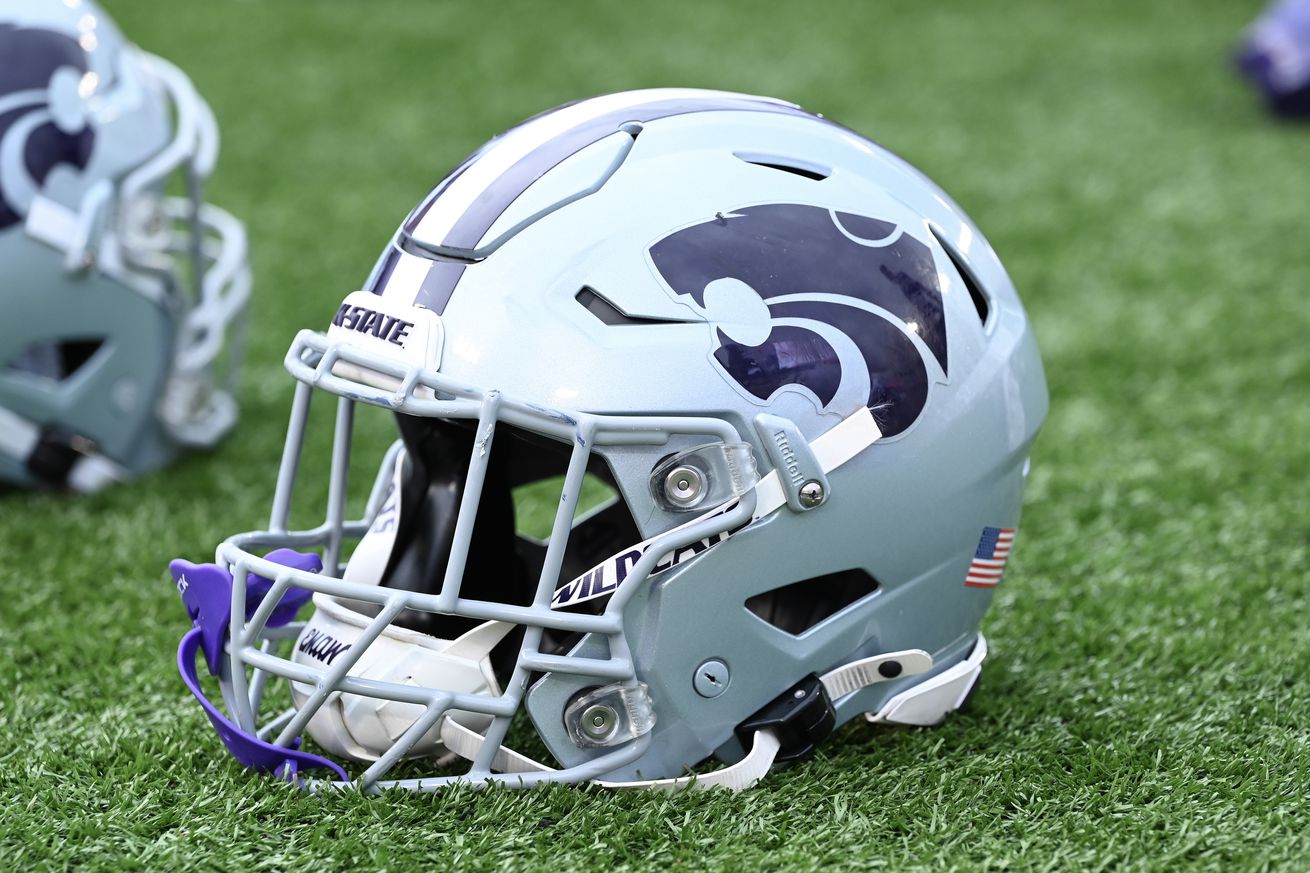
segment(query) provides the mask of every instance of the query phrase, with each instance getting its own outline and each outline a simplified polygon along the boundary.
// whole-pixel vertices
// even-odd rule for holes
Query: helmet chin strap
[[[824,474],[832,473],[881,438],[881,431],[868,408],[862,407],[812,441],[809,446],[817,464]],[[634,552],[645,554],[657,541],[673,531],[665,531],[613,554],[604,561],[556,589],[551,606],[556,609],[611,595],[625,576],[618,568],[626,556]],[[754,484],[756,499],[752,520],[763,518],[787,505],[786,491],[776,467]],[[715,515],[724,514],[737,504],[734,499],[693,518],[673,530],[697,524]],[[731,531],[723,531],[711,540],[702,541],[707,548],[724,541],[731,535]],[[667,569],[677,563],[676,554],[670,553],[662,558],[658,566]]]
[[[644,790],[667,791],[724,788],[735,792],[751,788],[770,771],[781,749],[781,740],[773,730],[761,729],[754,732],[751,747],[742,759],[731,765],[709,773],[654,780],[638,780],[619,782],[596,780],[593,784],[616,790]],[[925,673],[933,667],[932,657],[924,650],[913,649],[875,655],[843,665],[818,677],[825,693],[833,700],[889,679]],[[475,760],[486,739],[481,733],[452,719],[444,719],[440,728],[441,741],[448,750],[470,761]],[[494,755],[490,769],[502,773],[554,772],[553,768],[501,745]],[[981,636],[974,652],[979,654],[967,687],[971,688],[986,648]],[[969,659],[920,685],[927,685],[974,661],[973,654]],[[892,676],[884,675],[879,668],[893,661],[901,668]],[[967,693],[967,688],[953,698],[956,709]],[[934,687],[950,686],[958,692],[957,683],[938,683]],[[916,687],[892,699],[894,703],[921,686]]]
[[[494,697],[502,693],[491,666],[490,652],[515,626],[495,621],[483,622],[456,639],[443,639],[391,624],[360,653],[352,651],[374,618],[360,611],[350,602],[320,593],[314,596],[315,613],[298,635],[292,661],[318,669],[357,654],[359,659],[350,665],[348,675],[361,679]],[[358,695],[331,694],[323,696],[313,684],[291,681],[291,693],[298,711],[311,704],[314,710],[306,726],[316,743],[328,752],[361,761],[375,761],[388,754],[425,709],[421,705]],[[405,750],[408,757],[439,756],[445,752],[437,732],[430,731]],[[442,715],[443,722],[459,722],[484,729],[491,724],[491,716],[454,709]]]

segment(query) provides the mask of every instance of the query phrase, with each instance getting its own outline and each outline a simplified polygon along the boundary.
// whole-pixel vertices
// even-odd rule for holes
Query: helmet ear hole
[[[752,596],[745,603],[745,607],[756,616],[785,633],[798,636],[845,608],[878,592],[881,584],[863,569],[852,569],[810,578]]]
[[[11,360],[5,364],[5,369],[47,378],[59,382],[67,381],[85,366],[105,344],[106,340],[102,336],[55,341],[44,341],[30,344],[24,348]]]

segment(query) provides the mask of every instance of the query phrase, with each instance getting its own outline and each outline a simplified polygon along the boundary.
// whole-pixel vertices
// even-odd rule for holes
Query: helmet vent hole
[[[800,635],[839,612],[876,593],[881,588],[876,579],[862,569],[853,569],[810,578],[752,596],[745,603],[745,607],[756,616],[780,630],[793,635]]]
[[[65,381],[73,376],[85,366],[105,344],[104,338],[87,338],[52,342],[42,342],[30,344],[6,365],[6,369],[50,379],[59,382]]]
[[[735,152],[734,156],[746,163],[799,176],[816,181],[821,181],[831,176],[831,170],[818,164],[789,157],[753,153]]]
[[[934,228],[933,233],[949,257],[962,279],[982,323],[987,326],[991,311],[991,306],[987,296],[983,293],[971,271],[967,268],[958,252],[942,238],[941,234]]]
[[[654,318],[628,315],[594,289],[585,285],[575,296],[575,300],[584,308],[604,324],[614,326],[644,326],[689,323],[696,323],[688,320]]]

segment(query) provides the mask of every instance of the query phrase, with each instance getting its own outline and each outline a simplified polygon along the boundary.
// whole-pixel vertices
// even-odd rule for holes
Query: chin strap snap
[[[986,639],[980,634],[968,657],[939,674],[897,694],[885,703],[877,713],[866,713],[865,719],[871,723],[885,723],[926,726],[940,723],[948,713],[961,707],[975,686],[988,650]]]
[[[21,462],[34,481],[47,488],[68,489],[82,493],[95,491],[126,476],[123,470],[98,452],[90,440],[50,427],[43,427],[6,409],[0,408],[0,453]]]
[[[832,701],[874,684],[926,672],[934,665],[931,656],[923,650],[914,649],[876,655],[846,664],[820,676],[809,675],[737,728],[747,754],[736,763],[712,772],[663,779],[616,782],[596,780],[593,784],[613,790],[704,790],[721,787],[736,792],[752,787],[777,763],[800,759],[811,753],[818,742],[832,732],[835,724]],[[451,752],[470,761],[475,760],[485,741],[484,735],[449,718],[443,718],[440,730],[442,743]],[[553,768],[501,745],[497,750],[489,768],[501,774],[552,772]]]

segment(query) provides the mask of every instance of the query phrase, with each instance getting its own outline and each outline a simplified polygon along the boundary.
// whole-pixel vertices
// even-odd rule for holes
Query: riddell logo
[[[415,325],[411,322],[364,307],[343,302],[332,321],[334,326],[369,334],[402,347],[410,329]]]
[[[780,430],[774,432],[773,439],[780,451],[785,464],[788,477],[793,484],[797,486],[802,485],[804,478],[800,472],[800,468],[785,432]]]
[[[330,665],[338,655],[351,648],[351,645],[340,642],[331,636],[310,628],[299,642],[297,646],[298,651]]]

